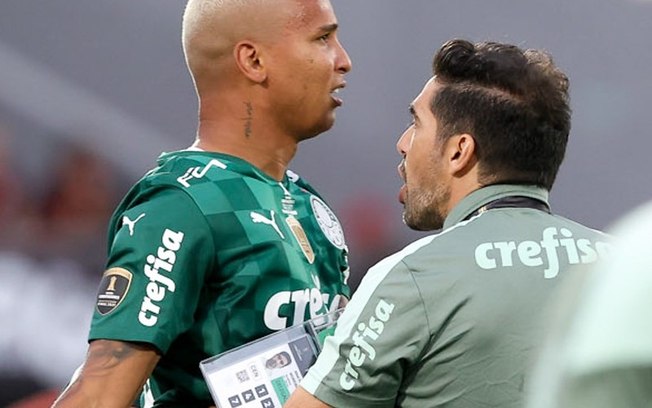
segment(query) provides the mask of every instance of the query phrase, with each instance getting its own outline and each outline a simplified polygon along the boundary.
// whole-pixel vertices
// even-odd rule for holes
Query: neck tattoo
[[[244,129],[245,137],[249,138],[251,136],[252,132],[253,109],[251,102],[244,102],[244,104],[246,108],[246,116],[244,119]]]

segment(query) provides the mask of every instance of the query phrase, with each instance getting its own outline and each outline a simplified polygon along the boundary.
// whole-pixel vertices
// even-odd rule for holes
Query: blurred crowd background
[[[196,101],[181,53],[180,24],[185,0],[113,0],[109,2],[4,0],[0,4],[0,407],[43,390],[58,390],[81,361],[86,348],[85,337],[97,283],[104,268],[107,222],[114,207],[132,183],[153,166],[159,152],[185,148],[193,141],[196,121]],[[318,188],[336,211],[347,235],[354,288],[369,266],[420,235],[403,227],[396,197],[400,183],[396,170],[399,158],[393,145],[409,120],[407,106],[429,77],[431,57],[440,44],[453,37],[511,42],[526,48],[546,48],[570,77],[574,120],[567,156],[552,194],[553,211],[601,229],[625,212],[652,197],[650,174],[652,83],[649,70],[652,65],[652,1],[639,0],[551,0],[547,2],[466,0],[447,2],[431,0],[332,0],[341,25],[340,36],[354,63],[333,130],[301,146],[292,168]]]

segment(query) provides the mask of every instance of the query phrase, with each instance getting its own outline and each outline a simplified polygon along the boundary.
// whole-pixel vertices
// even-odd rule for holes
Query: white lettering
[[[160,306],[152,302],[161,302],[165,297],[167,291],[171,292],[175,292],[176,288],[175,282],[170,277],[162,275],[161,271],[172,272],[176,259],[176,252],[180,249],[184,236],[183,232],[176,232],[166,229],[163,234],[161,239],[162,245],[156,251],[157,256],[151,254],[146,257],[146,263],[143,268],[144,274],[150,280],[145,289],[145,294],[141,306],[141,310],[138,317],[140,323],[146,326],[151,327],[157,323],[160,310]]]
[[[488,253],[493,249],[493,243],[484,243],[477,246],[475,252],[475,256],[476,262],[478,266],[484,269],[493,269],[497,267],[496,260],[488,257]]]
[[[323,314],[324,304],[323,298],[320,290],[316,288],[312,288],[310,291],[310,296],[309,298],[310,302],[309,306],[310,314],[310,318],[314,318],[322,314]]]
[[[495,248],[500,250],[500,255],[503,260],[504,266],[513,266],[512,255],[513,252],[516,248],[516,244],[513,242],[497,242],[493,244]]]
[[[191,186],[188,181],[194,178],[201,178],[205,176],[211,167],[216,167],[221,169],[225,169],[228,167],[217,159],[213,159],[206,165],[203,168],[199,167],[193,167],[188,169],[184,175],[177,178],[177,181],[185,187],[187,188]]]
[[[367,358],[373,361],[377,355],[374,346],[375,341],[379,339],[384,330],[386,324],[389,320],[394,309],[395,305],[380,299],[374,310],[374,315],[370,317],[367,323],[361,322],[357,326],[356,331],[352,334],[351,339],[354,345],[349,351],[344,371],[340,377],[340,385],[343,390],[350,391],[354,386],[360,374],[355,369],[361,367]]]
[[[141,310],[139,314],[139,319],[140,323],[144,325],[149,327],[154,326],[157,322],[158,318],[157,316],[160,310],[160,307],[152,303],[151,298],[145,297],[141,306]]]
[[[170,292],[175,292],[175,283],[168,277],[164,276],[159,273],[158,269],[154,268],[149,264],[145,264],[144,269],[145,275],[153,282],[158,282],[166,286]]]
[[[566,237],[559,240],[560,244],[566,249],[567,256],[569,264],[576,264],[580,263],[579,257],[575,240],[572,237],[572,232],[566,228],[562,228],[560,231],[562,236]]]
[[[176,232],[166,229],[163,234],[162,241],[163,245],[168,249],[175,252],[179,250],[184,237],[184,232]]]
[[[142,311],[139,314],[139,322],[144,325],[148,327],[150,327],[154,326],[157,322],[158,318],[154,315],[147,315],[146,312]]]
[[[532,241],[523,241],[518,245],[517,249],[517,253],[520,259],[524,265],[529,266],[540,266],[543,264],[543,260],[538,256],[541,252],[541,248],[536,242]]]
[[[340,377],[340,384],[341,388],[348,391],[352,389],[355,385],[355,381],[358,377],[358,373],[354,370],[351,364],[351,361],[347,360],[345,364],[345,368]]]
[[[360,348],[358,347],[352,347],[348,356],[348,358],[352,365],[359,367],[360,366],[364,363],[366,356],[366,355],[362,353]]]
[[[541,241],[541,245],[545,250],[547,256],[548,262],[548,268],[544,269],[544,278],[552,278],[556,277],[559,271],[559,265],[556,248],[559,247],[559,241],[553,238],[557,232],[556,228],[552,227],[548,227],[543,232],[543,240]]]
[[[147,286],[146,289],[147,297],[153,301],[160,301],[164,298],[165,294],[165,288],[162,287],[158,285],[154,282],[150,282]]]
[[[357,346],[366,352],[370,359],[370,360],[374,360],[376,355],[375,349],[366,341],[363,333],[357,330],[352,336],[353,343]],[[355,364],[354,365],[358,366],[361,364]],[[357,329],[360,330],[360,327]]]
[[[263,315],[264,324],[271,330],[279,330],[302,322],[309,318],[314,318],[329,312],[333,312],[340,307],[341,295],[335,295],[329,304],[330,294],[324,294],[317,288],[308,288],[300,290],[277,292],[269,298],[265,307]]]
[[[280,309],[282,305],[289,304],[291,297],[291,292],[287,291],[283,291],[275,294],[268,300],[264,312],[264,322],[267,327],[272,330],[279,330],[287,327],[287,318],[280,316]]]
[[[545,265],[543,272],[545,279],[555,278],[560,273],[560,260],[565,258],[570,265],[581,263],[592,263],[607,253],[611,245],[600,241],[593,242],[585,238],[575,239],[570,229],[564,228],[547,227],[541,233],[541,241],[526,240],[521,242],[511,241],[485,242],[475,246],[475,262],[481,268],[486,270],[495,269],[499,267],[512,267],[517,261],[521,266],[532,267],[540,267]]]
[[[295,324],[304,320],[305,320],[305,315],[306,307],[310,300],[310,289],[305,289],[292,292],[292,297],[291,299],[294,304],[294,311],[293,324]]]
[[[591,246],[591,242],[587,239],[578,239],[577,244],[578,248],[581,254],[580,258],[582,263],[591,263],[596,261],[597,257],[597,253]]]

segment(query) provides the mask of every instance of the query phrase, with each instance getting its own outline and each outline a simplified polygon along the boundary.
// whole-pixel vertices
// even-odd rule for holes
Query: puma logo
[[[254,223],[261,223],[272,226],[282,239],[284,239],[284,235],[280,230],[275,221],[275,212],[271,209],[271,218],[267,218],[263,215],[259,213],[251,211],[250,213],[251,218]]]
[[[134,221],[130,220],[127,216],[123,216],[123,217],[122,221],[123,225],[127,225],[129,229],[129,232],[130,236],[133,236],[134,232],[135,225],[139,220],[145,216],[145,213],[141,213]]]

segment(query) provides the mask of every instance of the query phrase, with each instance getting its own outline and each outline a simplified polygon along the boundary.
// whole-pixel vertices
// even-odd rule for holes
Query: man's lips
[[[405,184],[401,186],[401,187],[398,194],[398,200],[401,204],[405,204],[406,199],[407,195],[407,185]]]
[[[343,100],[339,97],[336,95],[338,94],[340,89],[342,89],[347,86],[345,81],[344,81],[332,89],[331,93],[331,97],[334,102],[336,106],[340,106],[343,104]]]
[[[403,159],[400,163],[397,168],[397,170],[401,179],[404,183],[399,190],[398,199],[400,203],[405,204],[405,200],[407,195],[407,188],[405,170],[405,159]]]

